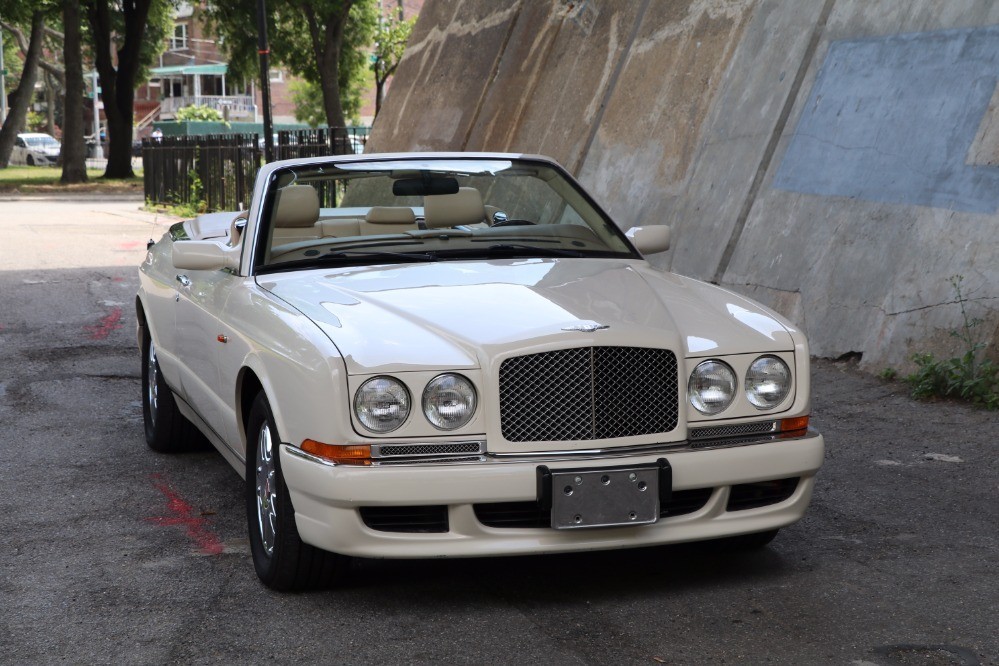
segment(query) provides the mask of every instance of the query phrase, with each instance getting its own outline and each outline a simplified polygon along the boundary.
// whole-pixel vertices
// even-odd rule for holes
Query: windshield
[[[505,258],[542,257],[574,258],[585,257],[638,258],[620,231],[567,176],[548,163],[524,159],[429,158],[408,160],[291,166],[274,173],[263,206],[261,241],[256,247],[255,262],[258,271],[286,270],[316,266]]]
[[[25,140],[26,144],[33,147],[59,147],[59,142],[50,136],[36,136],[34,137],[26,137]]]

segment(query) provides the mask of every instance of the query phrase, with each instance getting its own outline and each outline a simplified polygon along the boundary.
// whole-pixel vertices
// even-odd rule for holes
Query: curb
[[[133,201],[139,203],[144,203],[144,198],[141,193],[137,194],[121,194],[97,192],[81,192],[79,193],[55,194],[0,194],[0,202],[33,201],[58,201],[71,202],[75,201],[86,202],[97,200],[104,201]]]

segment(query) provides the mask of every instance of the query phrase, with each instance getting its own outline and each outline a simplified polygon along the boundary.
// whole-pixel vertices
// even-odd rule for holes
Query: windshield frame
[[[590,207],[598,220],[625,250],[620,252],[592,252],[581,258],[613,258],[631,260],[644,260],[625,233],[569,172],[553,160],[541,156],[493,153],[393,153],[375,155],[350,155],[273,163],[269,174],[261,174],[266,180],[262,187],[257,183],[261,196],[251,247],[244,247],[248,251],[247,274],[251,275],[279,272],[279,265],[269,264],[266,260],[271,219],[278,186],[290,176],[294,180],[296,171],[303,168],[316,169],[327,167],[349,177],[349,173],[369,169],[376,171],[386,163],[415,162],[444,164],[451,166],[465,162],[471,165],[487,162],[509,162],[514,167],[542,167],[554,171],[583,203]],[[466,261],[489,260],[496,257],[465,258]],[[322,268],[335,267],[332,263],[323,262]],[[541,253],[538,258],[552,258],[551,254]],[[442,256],[441,261],[459,261]],[[296,270],[309,270],[306,266]],[[589,221],[585,226],[592,230]],[[506,242],[497,238],[496,243]],[[371,266],[382,262],[373,261]],[[553,225],[538,225],[545,228]],[[448,229],[440,229],[446,234]],[[485,175],[483,171],[476,175]]]

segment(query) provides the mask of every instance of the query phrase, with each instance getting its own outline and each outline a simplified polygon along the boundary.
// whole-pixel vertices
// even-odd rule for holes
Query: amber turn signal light
[[[301,444],[302,450],[315,456],[343,465],[371,465],[371,458],[370,445],[331,445],[308,439]]]
[[[780,422],[780,431],[782,435],[790,434],[797,435],[801,434],[808,429],[809,421],[809,416],[807,416],[783,419]]]

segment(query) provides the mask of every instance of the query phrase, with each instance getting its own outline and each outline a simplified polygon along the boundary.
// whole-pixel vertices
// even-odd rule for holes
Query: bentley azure
[[[669,249],[669,227],[652,221],[623,230],[560,165],[541,156],[471,153],[337,155],[271,163],[260,169],[247,210],[208,214],[176,224],[146,254],[136,301],[145,433],[148,446],[159,452],[181,451],[206,437],[243,478],[251,557],[262,583],[279,590],[329,587],[346,577],[350,558],[476,557],[628,548],[717,539],[744,547],[761,547],[805,513],[823,457],[824,439],[809,426],[809,354],[806,339],[794,325],[757,303],[713,285],[657,269],[642,257]]]

